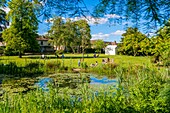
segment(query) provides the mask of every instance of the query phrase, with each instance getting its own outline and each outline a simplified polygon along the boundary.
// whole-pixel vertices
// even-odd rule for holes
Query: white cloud
[[[99,17],[97,18],[90,16],[83,17],[79,17],[69,18],[73,21],[83,20],[82,19],[87,21],[89,25],[101,24],[105,24],[110,21],[108,20],[111,18],[119,18],[121,17],[115,14],[108,14],[103,17]],[[52,23],[52,18],[49,19],[44,22],[48,23]],[[63,20],[66,20],[67,18],[62,17]]]
[[[100,33],[96,34],[92,34],[92,40],[102,39],[103,40],[107,39],[111,34],[107,34]]]
[[[122,30],[118,30],[110,34],[115,35],[121,35],[127,31]]]
[[[115,14],[108,14],[104,15],[106,18],[120,18],[120,16]]]
[[[88,17],[80,17],[70,18],[72,21],[85,20],[87,21],[89,25],[101,24],[105,24],[108,20],[107,18],[95,18],[91,16],[86,16]]]
[[[48,33],[49,32],[46,32],[42,33],[37,33],[40,35],[47,35]]]
[[[117,31],[107,34],[101,33],[101,32],[96,34],[92,34],[92,40],[102,39],[103,40],[107,39],[112,36],[120,36],[124,33],[126,32],[122,30],[117,30]]]

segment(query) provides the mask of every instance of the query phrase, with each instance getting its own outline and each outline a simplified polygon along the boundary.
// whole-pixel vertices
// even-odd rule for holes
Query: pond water
[[[101,78],[93,77],[95,76],[90,76],[90,83],[88,83],[92,86],[104,85],[108,86],[106,85],[115,85],[119,82],[115,79],[110,79],[106,77]],[[43,78],[39,80],[37,84],[36,82],[36,84],[38,87],[43,89],[44,90],[48,91],[49,90],[47,86],[47,85],[53,81],[53,79],[51,78]]]
[[[90,76],[90,84],[113,84],[117,83],[117,80],[115,79],[110,79],[106,77],[104,77],[100,79],[93,76]]]

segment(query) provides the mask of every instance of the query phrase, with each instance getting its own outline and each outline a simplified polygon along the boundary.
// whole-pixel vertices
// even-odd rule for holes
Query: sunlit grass
[[[63,62],[64,64],[65,65],[69,67],[71,66],[72,67],[78,68],[78,60],[82,59],[82,54],[65,54],[65,58],[63,59],[54,57],[56,56],[54,55],[46,55],[46,59],[41,59],[41,55],[35,55],[27,56],[23,56],[23,58],[18,58],[18,56],[1,56],[0,58],[0,62],[6,63],[6,64],[12,61],[12,62],[16,62],[19,65],[24,65],[29,62],[33,62],[38,61],[43,63],[48,62],[54,62],[58,60],[59,61]],[[135,57],[131,56],[115,55],[109,55],[99,54],[101,55],[97,58],[93,58],[93,54],[88,54],[88,58],[87,55],[86,53],[84,56],[84,62],[86,62],[88,66],[96,61],[100,64],[102,63],[102,59],[110,58],[112,61],[112,58],[115,63],[127,66],[132,64],[135,65],[146,65],[150,66],[154,65],[150,62],[150,57]]]
[[[101,90],[99,85],[98,87],[99,91],[97,92],[90,87],[90,84],[82,84],[81,88],[72,91],[68,88],[60,88],[56,86],[50,85],[50,91],[46,92],[38,89],[33,91],[31,91],[25,94],[19,94],[13,95],[3,94],[4,98],[0,102],[0,112],[5,113],[17,113],[19,112],[24,113],[28,113],[32,112],[41,113],[45,112],[46,113],[50,112],[53,113],[60,113],[64,112],[73,113],[71,112],[79,113],[86,112],[90,113],[107,112],[107,113],[114,112],[114,113],[121,112],[125,113],[126,112],[134,113],[139,112],[143,113],[166,112],[168,113],[170,105],[169,102],[169,96],[167,95],[169,90],[167,86],[168,86],[168,77],[163,70],[159,70],[155,68],[150,68],[146,66],[144,67],[136,67],[132,65],[128,67],[121,67],[116,68],[115,72],[119,82],[115,88],[112,87],[107,89],[101,88]]]

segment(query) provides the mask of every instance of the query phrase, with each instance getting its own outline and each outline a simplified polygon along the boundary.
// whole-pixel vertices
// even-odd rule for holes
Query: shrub
[[[81,65],[82,68],[86,70],[88,67],[87,63],[86,62],[82,62]]]
[[[60,68],[61,66],[61,62],[57,60],[57,62],[54,62],[50,61],[52,62],[47,62],[46,65],[46,67],[50,69],[55,68]]]
[[[44,64],[40,62],[36,62],[38,61],[34,62],[33,62],[26,64],[25,68],[29,68],[30,69],[42,67]]]

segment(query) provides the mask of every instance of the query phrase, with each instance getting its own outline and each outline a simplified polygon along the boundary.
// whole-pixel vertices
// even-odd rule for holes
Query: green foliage
[[[118,15],[118,17],[110,20],[112,21],[110,22],[117,22],[118,24],[122,22],[123,20],[128,21],[129,21],[137,27],[139,27],[143,25],[147,26],[147,31],[147,33],[149,29],[148,28],[153,29],[154,26],[161,25],[164,23],[164,20],[168,20],[170,17],[168,13],[170,10],[169,6],[170,2],[169,0],[145,0],[141,1],[137,0],[100,0],[98,4],[96,5],[94,10],[94,14],[99,17],[103,16],[106,14],[114,14]],[[143,20],[145,21],[140,21]],[[125,18],[122,18],[123,17]]]
[[[59,68],[61,67],[61,62],[57,60],[56,62],[47,62],[46,64],[46,68],[50,69]]]
[[[63,54],[65,52],[62,50],[56,50],[56,52],[54,53],[59,54]]]
[[[103,88],[97,85],[98,91],[93,90],[93,87],[89,86],[89,84],[82,84],[81,88],[78,88],[71,92],[68,88],[64,89],[57,86],[50,85],[50,90],[47,92],[42,91],[44,90],[39,89],[22,94],[8,95],[7,93],[3,95],[3,101],[0,102],[0,112],[16,113],[21,112],[26,113],[32,111],[39,113],[44,112],[86,112],[91,113],[102,112],[109,112],[107,113],[113,112],[117,113],[118,112],[127,112],[134,113],[138,112],[142,113],[159,112],[170,112],[169,96],[170,90],[168,81],[166,76],[163,71],[158,70],[153,68],[149,68],[146,66],[137,66],[131,65],[128,67],[120,67],[115,70],[116,75],[118,80],[118,84],[116,86],[112,86],[107,88]]]
[[[0,55],[4,53],[4,47],[0,47]]]
[[[37,75],[38,74],[43,74],[44,72],[43,68],[43,64],[39,62],[31,62],[24,66],[17,66],[16,62],[8,62],[10,63],[6,64],[1,63],[0,66],[0,74],[12,75],[13,76],[18,77],[16,76],[21,77],[27,77],[25,76],[29,77],[32,77]]]
[[[137,28],[129,28],[126,31],[126,33],[122,34],[123,38],[122,37],[121,44],[119,46],[119,52],[120,54],[131,55],[135,56],[140,55],[147,55],[150,53],[146,50],[150,47],[149,46],[148,44],[149,40],[145,35],[140,32],[139,32]]]
[[[96,50],[96,52],[97,52],[101,53],[101,49],[105,48],[106,46],[106,45],[103,40],[100,40],[100,39],[96,41],[93,45]]]
[[[48,36],[51,40],[50,41],[54,46],[58,47],[59,51],[61,48],[60,49],[61,45],[63,50],[64,48],[67,52],[70,47],[75,54],[77,48],[77,51],[80,50],[80,46],[82,49],[82,51],[89,46],[91,37],[90,32],[90,27],[87,22],[88,21],[82,20],[78,20],[80,21],[73,22],[70,20],[69,19],[65,22],[61,19],[63,18],[54,18],[53,21],[54,21],[52,27],[51,25],[51,29],[48,32]]]
[[[151,40],[153,44],[152,45],[152,50],[151,48],[152,54],[155,56],[155,60],[156,62],[161,61],[165,62],[169,61],[170,53],[170,21],[168,21],[164,24],[166,25],[164,26],[157,31],[157,35],[156,37],[152,37]]]
[[[81,65],[82,68],[86,70],[88,67],[87,63],[86,62],[82,62]]]
[[[11,27],[3,31],[3,35],[2,36],[4,40],[6,43],[6,50],[11,50],[15,51],[19,53],[19,57],[22,57],[21,54],[24,53],[25,50],[29,50],[29,49],[33,48],[37,49],[38,48],[38,44],[36,40],[38,25],[38,21],[36,16],[34,12],[34,7],[33,3],[32,3],[28,1],[17,0],[13,0],[8,3],[8,8],[9,6],[10,10],[7,16],[8,16],[8,19],[12,21],[10,26]],[[14,5],[17,4],[19,5]]]

